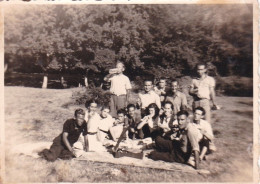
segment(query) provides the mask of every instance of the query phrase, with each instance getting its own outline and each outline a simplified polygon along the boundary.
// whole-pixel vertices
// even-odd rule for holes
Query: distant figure
[[[171,93],[168,94],[166,98],[166,102],[167,101],[173,102],[172,103],[174,107],[174,109],[173,113],[176,117],[178,111],[182,110],[186,110],[187,106],[187,99],[185,94],[179,91],[178,92],[179,87],[178,82],[177,80],[173,80],[172,82],[171,80]]]
[[[63,126],[63,130],[61,134],[53,140],[53,144],[51,146],[49,150],[45,149],[41,152],[38,154],[48,161],[54,161],[58,158],[65,159],[71,159],[75,157],[76,157],[76,153],[73,147],[73,144],[77,142],[79,138],[81,133],[83,133],[85,144],[85,150],[88,150],[87,129],[87,125],[84,119],[85,114],[83,110],[78,108],[75,112],[75,117],[74,119],[70,119],[65,122]]]
[[[153,81],[150,79],[145,79],[144,84],[144,92],[142,92],[138,94],[137,107],[141,109],[141,115],[143,118],[145,114],[145,110],[151,103],[155,103],[160,110],[161,106],[161,103],[159,95],[154,92],[153,89]]]
[[[104,79],[106,82],[110,81],[111,83],[110,92],[112,93],[110,101],[110,105],[111,115],[114,117],[116,117],[117,110],[122,109],[126,107],[128,103],[130,93],[130,89],[132,88],[129,78],[123,74],[123,72],[125,69],[125,67],[123,63],[122,62],[118,62],[115,69],[111,69],[110,72]]]
[[[160,96],[160,100],[162,104],[164,102],[167,95],[170,91],[170,89],[171,88],[167,87],[167,82],[166,78],[162,77],[159,79],[159,81],[158,88],[156,85],[154,88],[155,93],[159,95]]]

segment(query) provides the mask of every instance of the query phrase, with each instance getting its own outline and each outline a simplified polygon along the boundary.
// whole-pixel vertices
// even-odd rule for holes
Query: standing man
[[[203,107],[205,110],[205,120],[210,123],[211,123],[211,114],[210,101],[211,99],[214,108],[218,108],[217,107],[215,103],[215,82],[214,78],[207,75],[207,71],[206,64],[202,63],[201,63],[196,66],[197,70],[198,78],[196,78],[192,79],[192,83],[191,84],[189,93],[192,95],[194,100],[193,105],[193,109],[195,109],[197,107]]]
[[[187,99],[185,94],[179,91],[178,90],[179,87],[178,82],[177,80],[173,80],[172,82],[171,80],[171,94],[170,94],[166,97],[166,101],[168,101],[172,102],[174,109],[173,108],[173,113],[176,117],[178,111],[182,110],[186,110],[187,106]]]
[[[168,86],[167,88],[167,82],[166,78],[162,77],[159,79],[159,83],[158,88],[156,85],[154,88],[155,93],[159,95],[161,103],[163,103],[164,102],[166,97],[170,90]]]
[[[144,84],[144,92],[139,93],[138,96],[137,107],[140,108],[141,108],[141,115],[143,118],[145,114],[145,110],[151,103],[155,103],[160,110],[161,106],[161,103],[159,95],[154,92],[153,89],[153,81],[150,79],[145,79]]]
[[[104,80],[108,82],[111,82],[111,86],[110,91],[112,93],[110,101],[110,105],[111,115],[116,118],[117,110],[122,109],[123,109],[127,106],[129,97],[130,89],[132,88],[131,85],[129,78],[123,74],[123,72],[125,69],[125,67],[123,63],[122,62],[118,62],[116,66],[116,69],[105,77]]]

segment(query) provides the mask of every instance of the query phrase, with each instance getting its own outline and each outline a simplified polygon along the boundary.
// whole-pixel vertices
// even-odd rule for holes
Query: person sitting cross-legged
[[[54,161],[58,158],[65,159],[71,159],[75,157],[76,157],[76,153],[73,147],[73,144],[77,142],[79,138],[80,134],[82,134],[83,133],[85,145],[85,148],[86,152],[88,148],[87,129],[87,125],[85,119],[84,121],[85,113],[83,109],[77,109],[74,114],[76,118],[70,119],[68,119],[64,124],[62,133],[53,140],[53,144],[51,145],[50,149],[45,149],[41,152],[38,154],[48,161]]]

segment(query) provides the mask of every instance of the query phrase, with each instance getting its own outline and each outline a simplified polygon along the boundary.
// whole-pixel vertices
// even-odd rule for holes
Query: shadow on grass
[[[253,106],[253,101],[247,102],[241,101],[237,102],[244,105]]]
[[[249,110],[251,111],[239,111],[235,110],[237,111],[231,111],[234,113],[241,116],[245,116],[249,118],[253,118],[253,111]]]

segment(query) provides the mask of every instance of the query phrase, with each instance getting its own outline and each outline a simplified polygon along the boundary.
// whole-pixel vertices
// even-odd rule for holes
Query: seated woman
[[[87,129],[88,147],[87,151],[105,151],[105,149],[102,145],[102,144],[98,139],[97,134],[99,127],[100,119],[101,119],[100,115],[95,111],[97,111],[97,107],[98,105],[96,101],[92,100],[88,101],[87,101],[85,105],[87,109],[87,110],[85,113],[85,120],[87,123]]]
[[[104,144],[105,137],[106,138],[109,134],[109,130],[113,125],[113,124],[115,121],[115,119],[109,114],[110,110],[109,106],[104,105],[101,110],[100,117],[98,125],[99,123],[99,125],[97,133],[97,137],[99,141],[103,144]]]
[[[157,130],[159,121],[159,110],[158,106],[154,103],[151,103],[146,109],[146,114],[139,124],[138,123],[137,129],[140,130],[139,133],[139,137],[142,139],[149,137],[153,137],[151,136],[154,131]]]

